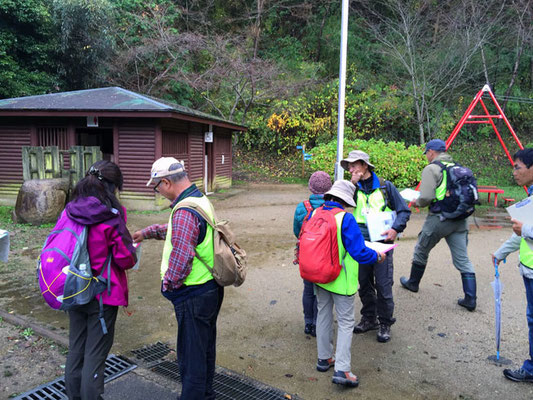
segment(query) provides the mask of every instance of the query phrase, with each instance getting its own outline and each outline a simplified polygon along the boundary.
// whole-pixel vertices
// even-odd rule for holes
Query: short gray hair
[[[166,178],[172,182],[178,182],[188,177],[187,171],[183,170],[179,172],[171,175],[170,175],[163,177]]]

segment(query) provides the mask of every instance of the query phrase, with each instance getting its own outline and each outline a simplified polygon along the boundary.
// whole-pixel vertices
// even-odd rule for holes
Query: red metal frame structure
[[[493,120],[494,119],[503,119],[505,123],[519,147],[520,149],[524,148],[513,129],[491,90],[489,85],[485,85],[476,95],[446,141],[446,149],[447,151],[465,124],[490,124],[492,127],[500,143],[512,166],[514,165],[512,158]],[[491,115],[482,99],[483,93],[488,93],[493,102],[493,103],[499,113],[495,115]],[[471,114],[479,102],[480,103],[485,113],[484,115],[476,115]],[[419,182],[415,190],[419,190],[420,182]],[[524,188],[527,194],[527,189],[525,186]],[[489,193],[489,202],[490,200],[490,191]],[[492,192],[497,196],[496,192]],[[412,202],[408,204],[411,206]]]
[[[446,151],[450,147],[462,128],[466,124],[490,124],[492,127],[500,143],[512,166],[514,165],[512,158],[494,122],[494,119],[503,119],[511,134],[520,149],[524,149],[524,148],[505,115],[498,102],[491,90],[489,85],[485,85],[476,95],[460,120],[446,141]],[[488,93],[491,99],[498,112],[496,115],[491,115],[482,99],[483,93]],[[472,114],[473,111],[478,103],[481,104],[485,114],[477,115]],[[524,190],[528,193],[526,188],[524,185]]]
[[[507,156],[511,164],[514,165],[512,158],[493,120],[494,119],[503,119],[505,123],[519,147],[520,149],[524,148],[498,103],[495,97],[490,89],[489,85],[485,85],[476,95],[472,101],[464,114],[446,141],[446,151],[448,149],[457,136],[459,132],[465,124],[490,124],[497,136],[499,141]],[[488,93],[499,114],[493,115],[490,114],[482,98],[484,93]],[[473,115],[472,112],[478,103],[480,103],[485,113],[484,115]]]

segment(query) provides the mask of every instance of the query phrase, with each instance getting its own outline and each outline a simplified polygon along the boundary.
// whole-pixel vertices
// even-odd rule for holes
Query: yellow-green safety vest
[[[376,188],[372,193],[368,194],[365,193],[361,190],[357,190],[357,198],[356,207],[353,212],[355,218],[358,224],[366,224],[366,217],[363,212],[364,209],[369,209],[377,211],[393,211],[386,205],[386,201],[380,188]]]
[[[359,264],[354,260],[346,250],[342,241],[342,223],[345,212],[341,212],[335,215],[337,227],[337,238],[339,254],[339,260],[342,264],[342,268],[338,277],[332,282],[324,284],[316,284],[319,286],[329,291],[337,294],[350,296],[356,294],[358,287],[358,268]]]
[[[443,176],[442,175],[442,180],[440,184],[436,189],[435,195],[436,197],[434,201],[434,202],[439,201],[444,199],[446,194],[447,188],[447,170],[443,168],[442,172]],[[443,165],[447,167],[451,165],[454,165],[454,163],[441,161]]]
[[[198,207],[202,208],[211,219],[214,220],[214,213],[212,205],[207,197],[203,195],[200,197],[187,197],[176,204],[171,213],[168,224],[161,265],[161,279],[163,279],[169,266],[169,261],[172,250],[172,219],[175,212],[181,202],[195,203]],[[195,256],[193,259],[191,271],[182,284],[188,286],[199,285],[205,283],[210,280],[214,279],[211,273],[202,262]],[[214,251],[213,228],[208,224],[206,224],[206,231],[204,239],[201,243],[198,243],[195,249],[197,254],[201,257],[204,262],[212,268],[214,264]]]
[[[522,264],[528,268],[533,269],[533,251],[532,247],[533,245],[533,241],[527,240],[524,238],[521,239],[519,254],[520,263]]]

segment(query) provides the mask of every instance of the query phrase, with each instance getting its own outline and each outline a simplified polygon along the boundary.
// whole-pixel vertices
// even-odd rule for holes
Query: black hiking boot
[[[376,319],[370,320],[366,318],[363,317],[359,323],[354,327],[353,332],[353,333],[358,334],[364,333],[371,330],[375,330],[378,329],[378,323]]]
[[[391,338],[390,331],[390,325],[380,324],[379,329],[377,335],[377,341],[383,343],[389,342]]]

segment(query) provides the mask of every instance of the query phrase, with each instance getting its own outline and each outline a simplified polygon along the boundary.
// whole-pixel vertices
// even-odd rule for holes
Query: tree
[[[102,68],[107,59],[111,55],[112,41],[111,35],[113,7],[109,0],[53,0],[53,14],[59,24],[60,36],[60,47],[59,47],[61,62],[60,74],[63,79],[66,89],[87,89],[98,85],[105,81],[104,74]]]
[[[368,27],[382,46],[383,53],[394,62],[392,72],[407,94],[413,98],[419,134],[419,141],[422,145],[431,135],[437,105],[464,84],[466,77],[470,78],[469,66],[482,47],[491,37],[495,24],[501,17],[504,2],[487,1],[481,4],[472,0],[454,0],[442,1],[436,4],[430,0],[423,0],[419,2],[408,2],[401,0],[362,0],[357,2],[360,6],[359,13],[364,17]]]
[[[44,0],[0,0],[0,98],[25,96],[57,90],[60,83],[57,77],[57,58],[55,37],[56,35],[55,26],[48,7],[48,2]]]

